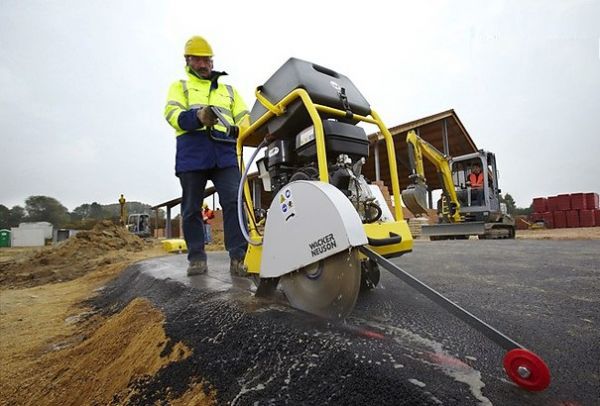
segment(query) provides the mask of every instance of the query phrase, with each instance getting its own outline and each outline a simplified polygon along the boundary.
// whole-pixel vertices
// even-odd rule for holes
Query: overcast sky
[[[116,0],[60,1],[0,0],[0,204],[7,206],[22,205],[29,195],[47,195],[57,199],[71,210],[84,202],[115,203],[122,192],[128,200],[156,204],[181,195],[178,181],[174,174],[175,138],[162,113],[170,82],[184,77],[183,44],[192,34],[204,35],[215,51],[215,69],[228,71],[227,82],[237,87],[250,108],[254,102],[254,90],[292,55],[333,69],[350,77],[389,127],[453,108],[479,147],[496,152],[503,191],[512,194],[519,206],[529,206],[533,197],[576,192],[600,192],[600,0],[538,1],[318,1],[286,2],[130,1]]]

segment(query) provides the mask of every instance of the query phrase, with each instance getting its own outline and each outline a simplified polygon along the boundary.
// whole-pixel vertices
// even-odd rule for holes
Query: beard
[[[211,75],[211,70],[206,68],[202,68],[195,71],[198,75],[205,79],[209,79]]]

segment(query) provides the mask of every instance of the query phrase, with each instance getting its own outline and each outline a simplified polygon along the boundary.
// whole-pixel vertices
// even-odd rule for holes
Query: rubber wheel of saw
[[[361,284],[360,291],[362,292],[374,289],[378,285],[380,278],[380,270],[378,264],[374,261],[370,259],[361,262]]]
[[[350,250],[345,250],[294,272],[282,276],[280,282],[283,290],[292,307],[322,317],[330,319],[342,319],[349,315],[354,307],[360,289],[361,277],[361,266],[357,247]]]
[[[530,391],[541,391],[547,388],[550,383],[550,372],[548,367],[544,361],[536,354],[526,349],[517,348],[510,351],[504,356],[503,365],[505,370],[510,379],[518,385]],[[525,368],[529,375],[525,377],[519,374],[519,368]]]

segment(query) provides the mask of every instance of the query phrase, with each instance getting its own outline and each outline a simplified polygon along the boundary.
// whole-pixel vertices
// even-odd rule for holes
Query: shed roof
[[[415,130],[419,136],[431,144],[443,153],[445,152],[444,143],[444,133],[447,133],[447,153],[451,156],[458,156],[477,151],[477,147],[454,110],[450,109],[446,111],[389,128],[394,141],[394,146],[397,163],[400,188],[404,190],[409,184],[409,170],[407,145],[405,141],[407,133],[411,130]],[[372,147],[378,141],[380,176],[380,180],[384,181],[387,186],[391,185],[388,156],[382,134],[379,132],[368,135]],[[425,174],[430,190],[441,189],[441,181],[437,175],[435,167],[425,159],[424,165]],[[369,179],[375,180],[375,158],[371,148],[370,158],[363,168],[363,174]]]

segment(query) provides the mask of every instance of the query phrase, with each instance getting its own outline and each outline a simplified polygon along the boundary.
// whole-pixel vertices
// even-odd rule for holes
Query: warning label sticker
[[[295,207],[292,196],[291,190],[288,188],[282,190],[279,195],[279,199],[280,207],[282,214],[284,215],[285,221],[287,221],[295,216]]]
[[[313,257],[334,249],[337,245],[333,234],[329,234],[311,243],[309,243],[309,247],[311,251],[311,254]]]

